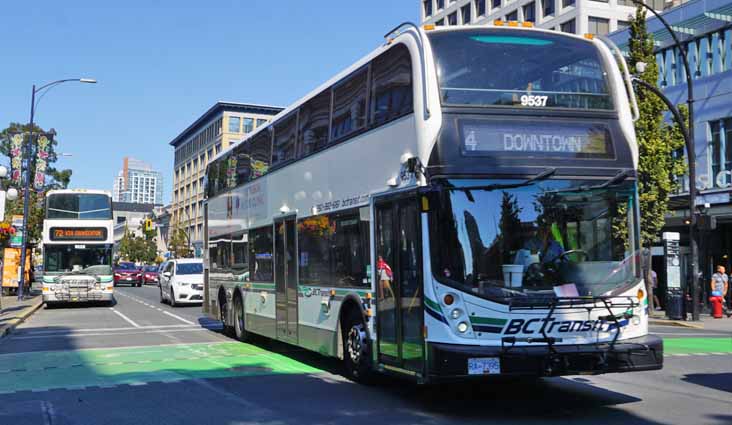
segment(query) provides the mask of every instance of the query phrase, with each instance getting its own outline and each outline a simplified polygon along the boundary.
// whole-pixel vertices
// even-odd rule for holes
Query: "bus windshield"
[[[80,272],[95,275],[111,275],[112,271],[111,267],[112,261],[112,249],[109,245],[80,248],[76,245],[44,245],[45,268],[45,272],[50,273],[58,272],[62,273],[75,272]]]
[[[62,193],[50,195],[47,199],[47,204],[46,219],[71,219],[94,220],[107,220],[112,219],[112,215],[111,200],[109,196],[102,194],[76,193]]]
[[[488,298],[507,298],[532,296],[601,296],[635,283],[640,279],[638,228],[635,205],[635,182],[627,181],[601,186],[602,180],[548,180],[522,184],[522,180],[475,180],[453,179],[442,182],[430,207],[433,212],[430,219],[433,274],[442,283]]]
[[[442,103],[449,106],[503,106],[537,108],[541,107],[608,110],[613,108],[604,70],[597,49],[590,41],[535,31],[509,31],[498,29],[477,29],[473,30],[428,33],[436,63]]]

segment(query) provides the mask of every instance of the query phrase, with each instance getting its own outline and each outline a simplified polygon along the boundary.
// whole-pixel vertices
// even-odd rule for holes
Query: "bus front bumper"
[[[97,290],[83,290],[79,291],[56,291],[52,292],[48,291],[44,291],[42,297],[44,303],[79,302],[110,302],[114,300],[113,292]]]
[[[655,335],[648,335],[643,337],[616,341],[613,347],[608,343],[596,344],[554,345],[552,350],[546,345],[504,347],[496,346],[466,346],[437,343],[428,343],[427,348],[429,354],[428,371],[429,379],[443,379],[484,376],[547,376],[580,375],[640,371],[657,370],[663,367],[663,340]],[[476,365],[491,364],[481,374]],[[474,366],[469,373],[469,362]],[[476,359],[494,359],[492,360],[474,360]]]

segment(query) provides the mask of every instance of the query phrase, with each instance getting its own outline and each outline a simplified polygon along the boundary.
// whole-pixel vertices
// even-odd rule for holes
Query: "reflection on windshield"
[[[482,29],[448,32],[432,32],[428,34],[435,58],[441,91],[441,101],[446,105],[505,106],[537,108],[550,107],[581,109],[613,109],[606,81],[606,75],[596,47],[592,43],[558,34],[538,33],[534,31],[511,31],[510,36],[504,29]]]
[[[203,267],[202,263],[179,263],[176,267],[176,274],[180,275],[184,275],[203,274]]]
[[[599,188],[582,189],[594,185],[599,181],[549,180],[522,187],[493,190],[461,190],[460,187],[520,183],[520,180],[450,180],[437,195],[438,201],[431,220],[434,273],[439,280],[484,296],[501,298],[528,294],[587,295],[601,295],[635,281],[640,276],[635,208],[635,190],[633,181]]]
[[[46,245],[44,248],[45,266],[45,271],[50,273],[59,272],[63,273],[76,272],[97,275],[108,275],[112,274],[111,264],[112,258],[112,251],[111,246],[105,245],[104,246],[79,248],[74,245]]]
[[[46,218],[51,219],[112,219],[111,200],[109,196],[101,194],[77,193],[62,193],[60,194],[52,194],[47,199],[47,205]]]

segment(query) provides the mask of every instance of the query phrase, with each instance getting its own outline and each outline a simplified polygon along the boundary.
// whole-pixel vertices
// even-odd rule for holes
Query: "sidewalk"
[[[654,311],[649,318],[649,325],[676,326],[697,329],[703,329],[715,331],[728,331],[732,336],[732,318],[727,318],[725,314],[722,319],[714,319],[707,313],[700,314],[700,320],[696,322],[692,321],[676,320],[668,319],[665,315],[665,311]]]
[[[16,296],[2,296],[2,310],[0,310],[0,338],[11,332],[20,324],[24,321],[43,305],[41,293],[35,292],[31,292],[31,294],[26,296],[25,300],[19,302]]]

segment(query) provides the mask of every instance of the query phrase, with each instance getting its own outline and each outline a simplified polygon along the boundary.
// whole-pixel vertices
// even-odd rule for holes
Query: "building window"
[[[575,0],[562,0],[562,7],[565,8],[571,6],[572,6],[575,4]],[[631,0],[627,0],[629,1]]]
[[[543,2],[543,15],[544,17],[553,16],[555,12],[555,5],[554,0],[542,0]]]
[[[254,127],[254,120],[251,118],[243,118],[243,132],[245,133],[249,133],[253,131]]]
[[[726,119],[709,122],[710,134],[711,138],[710,145],[710,153],[711,157],[710,164],[711,169],[710,184],[716,186],[716,178],[720,171],[732,171],[732,118],[726,118]]]
[[[347,137],[365,128],[366,120],[367,76],[368,67],[363,67],[345,79],[338,85],[334,87],[333,92],[332,132],[331,143]]]
[[[505,18],[506,21],[518,21],[518,10],[514,10],[514,11],[506,15]]]
[[[437,6],[437,10],[444,9],[444,0],[437,0],[436,2]]]
[[[467,4],[461,8],[461,12],[462,22],[464,24],[468,24],[472,21],[471,12],[471,4],[469,3]]]
[[[264,125],[268,122],[266,119],[262,119],[260,118],[256,120],[256,127],[258,128]]]
[[[575,34],[576,32],[576,26],[575,19],[571,19],[571,20],[565,22],[561,24],[560,29],[562,32],[567,33]]]
[[[403,45],[398,45],[373,60],[372,64],[371,117],[372,124],[379,125],[413,112],[412,81],[412,74],[411,59],[408,49]]]
[[[630,26],[630,22],[628,21],[618,20],[617,23],[617,30],[622,30],[627,28]]]
[[[454,26],[458,24],[457,13],[458,12],[454,12],[449,15],[448,16],[448,25],[450,26]]]
[[[219,143],[215,145],[215,154],[219,154],[221,151],[222,147],[221,143]]]
[[[536,21],[535,14],[535,4],[536,3],[532,2],[523,6],[523,20],[527,22],[534,22]]]
[[[308,101],[300,108],[299,115],[299,140],[298,147],[299,151],[298,156],[302,157],[319,150],[327,146],[329,137],[330,112],[331,100],[331,90],[326,90]]]
[[[487,15],[486,14],[486,0],[476,0],[475,3],[476,16],[478,17]]]
[[[492,0],[492,9],[497,9],[501,7],[501,0]]]
[[[240,117],[229,116],[228,127],[228,131],[231,133],[239,133],[240,131],[240,121],[241,121]]]
[[[432,0],[424,0],[423,2],[424,14],[425,18],[427,18],[431,16],[433,12],[432,5]]]
[[[588,32],[592,34],[601,35],[605,35],[609,33],[609,20],[607,19],[589,16],[588,21]]]

